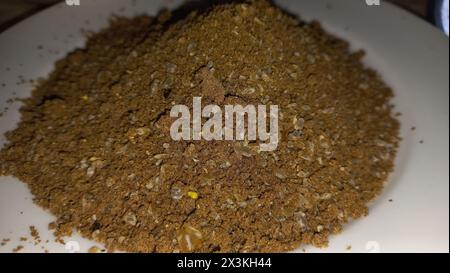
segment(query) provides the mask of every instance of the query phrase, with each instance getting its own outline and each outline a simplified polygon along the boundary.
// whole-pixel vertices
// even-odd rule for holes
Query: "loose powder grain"
[[[155,17],[115,18],[108,28],[89,37],[86,47],[75,51],[56,63],[56,68],[47,79],[41,82],[21,109],[22,119],[16,129],[7,133],[8,142],[0,152],[1,174],[15,176],[27,183],[37,203],[58,217],[52,225],[57,236],[67,236],[76,230],[86,237],[103,243],[108,251],[153,252],[256,252],[289,251],[307,244],[322,247],[327,245],[329,235],[339,233],[346,222],[367,215],[367,204],[379,194],[392,168],[398,141],[399,124],[392,116],[389,102],[393,93],[374,71],[363,67],[362,52],[351,53],[347,43],[326,33],[318,23],[300,22],[265,1],[250,1],[215,6],[204,11],[193,12],[183,18],[176,18],[166,11]],[[276,151],[259,153],[257,143],[249,141],[172,141],[169,131],[172,120],[168,114],[172,106],[178,104],[192,105],[192,96],[201,96],[208,102],[219,104],[262,104],[279,106],[280,140]]]

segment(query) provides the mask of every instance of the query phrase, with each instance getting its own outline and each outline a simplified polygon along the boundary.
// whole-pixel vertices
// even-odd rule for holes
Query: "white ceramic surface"
[[[402,113],[400,118],[402,125],[401,134],[403,138],[397,159],[397,168],[383,193],[370,208],[370,216],[347,225],[342,234],[331,238],[330,246],[325,249],[305,248],[307,252],[347,252],[346,247],[350,245],[353,252],[449,252],[449,39],[432,26],[418,18],[383,1],[380,6],[367,6],[364,0],[306,0],[300,1],[278,0],[279,5],[307,20],[318,19],[328,31],[349,40],[355,49],[364,48],[368,54],[365,60],[368,65],[378,70],[388,84],[394,89],[396,109]],[[79,29],[96,30],[106,26],[108,17],[113,13],[130,16],[141,13],[155,14],[161,6],[173,7],[179,4],[179,0],[136,1],[133,6],[131,0],[81,0],[81,6],[68,6],[63,3],[32,16],[0,34],[0,83],[7,86],[0,86],[0,111],[7,105],[9,109],[0,120],[0,143],[4,143],[4,132],[13,129],[19,118],[18,103],[8,104],[7,99],[14,97],[25,97],[30,94],[31,84],[15,84],[20,80],[19,75],[29,79],[45,76],[51,71],[54,62],[75,48],[83,45],[84,39]],[[69,243],[65,246],[54,242],[46,225],[55,218],[32,203],[32,197],[24,184],[12,177],[0,177],[0,239],[11,238],[10,243],[0,247],[0,252],[9,252],[20,243],[25,247],[23,251],[32,252],[43,252],[42,246],[51,252],[64,252],[85,251],[96,243],[75,236],[67,239]],[[43,241],[50,240],[50,242],[36,245],[18,240],[22,236],[30,237],[28,229],[31,224],[37,227]],[[418,128],[414,131],[409,130],[413,126]]]

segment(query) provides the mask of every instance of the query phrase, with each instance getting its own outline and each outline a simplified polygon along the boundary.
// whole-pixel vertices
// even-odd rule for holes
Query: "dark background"
[[[0,0],[0,31],[5,29],[17,22],[48,6],[60,1],[62,0]],[[427,19],[429,9],[429,5],[431,4],[432,0],[385,0],[388,1],[393,2],[402,7],[412,12],[425,19]]]

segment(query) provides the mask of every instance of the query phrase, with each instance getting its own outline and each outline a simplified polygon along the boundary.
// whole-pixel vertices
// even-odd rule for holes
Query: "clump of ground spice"
[[[397,145],[399,124],[392,116],[389,102],[393,94],[374,71],[363,67],[362,52],[351,53],[347,43],[326,33],[318,23],[300,22],[265,1],[252,1],[216,6],[205,11],[192,13],[182,19],[173,19],[167,11],[156,18],[143,16],[131,19],[115,18],[110,27],[89,37],[86,47],[73,52],[57,63],[54,72],[35,89],[31,98],[25,100],[21,111],[22,119],[17,128],[7,134],[8,144],[0,151],[1,174],[15,176],[28,184],[37,204],[50,210],[58,219],[52,226],[58,236],[70,235],[75,229],[84,236],[105,244],[108,251],[120,250],[134,252],[256,252],[289,251],[307,244],[322,247],[327,246],[329,235],[341,232],[344,223],[368,214],[367,204],[378,195],[392,170]],[[191,105],[193,96],[203,96],[205,100],[219,104],[262,104],[279,106],[280,141],[276,151],[259,153],[257,144],[247,141],[172,141],[169,132],[171,121],[169,110],[176,104]]]
[[[40,244],[42,240],[41,239],[38,231],[35,226],[30,226],[29,228],[31,237],[33,238],[34,242],[35,245]]]

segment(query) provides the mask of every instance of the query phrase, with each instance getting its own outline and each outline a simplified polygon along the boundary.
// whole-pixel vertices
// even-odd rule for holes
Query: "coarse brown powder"
[[[52,226],[57,236],[67,236],[76,230],[86,237],[105,244],[108,251],[121,250],[133,252],[258,252],[289,251],[307,244],[322,247],[327,246],[329,235],[341,232],[344,223],[368,214],[367,204],[379,194],[391,171],[398,143],[399,124],[393,117],[389,102],[393,94],[374,71],[364,67],[361,61],[364,52],[351,53],[347,43],[326,33],[318,23],[300,22],[265,1],[251,1],[246,3],[225,4],[175,20],[167,11],[154,18],[142,16],[131,19],[115,18],[107,29],[89,37],[86,47],[73,52],[58,62],[50,76],[39,84],[21,109],[22,119],[16,129],[7,133],[8,142],[0,153],[1,175],[13,175],[28,184],[37,204],[50,210],[58,219]],[[202,96],[206,101],[218,104],[263,104],[279,106],[280,141],[276,151],[259,153],[257,143],[250,141],[173,141],[170,136],[170,108],[176,104],[192,105],[192,96]]]

